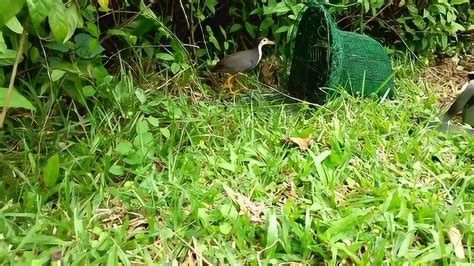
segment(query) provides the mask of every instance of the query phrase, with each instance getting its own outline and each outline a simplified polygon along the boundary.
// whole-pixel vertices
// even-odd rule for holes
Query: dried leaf
[[[290,142],[298,145],[301,150],[303,151],[308,149],[313,138],[312,135],[309,135],[309,136],[305,138],[293,137],[282,138],[281,141],[282,143],[286,143]]]
[[[264,213],[267,208],[263,203],[257,203],[253,202],[247,197],[239,193],[235,192],[229,187],[224,185],[224,189],[230,198],[237,203],[240,207],[240,212],[246,214],[250,217],[251,221],[258,223],[263,223],[263,219],[260,217],[262,213]]]
[[[194,258],[193,253],[190,249],[188,252],[188,255],[186,261],[181,265],[186,266],[192,266],[196,265]]]
[[[142,217],[138,217],[133,219],[129,221],[129,227],[127,231],[128,235],[133,235],[134,233],[135,232],[147,230],[145,229],[148,228],[148,222]]]
[[[281,65],[275,56],[270,56],[272,57],[266,58],[261,60],[260,66],[262,78],[263,83],[270,86],[277,83],[277,75],[278,71],[281,67]]]
[[[110,201],[114,208],[115,207],[122,207],[122,204],[120,199],[116,197],[115,197]]]
[[[465,257],[464,251],[462,243],[462,236],[460,232],[457,228],[453,227],[451,227],[448,231],[448,237],[450,241],[454,246],[454,251],[457,258],[464,259]]]

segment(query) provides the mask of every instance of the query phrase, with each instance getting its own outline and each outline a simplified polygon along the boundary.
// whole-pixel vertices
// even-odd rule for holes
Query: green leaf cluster
[[[8,80],[11,76],[21,33],[26,29],[29,35],[24,52],[21,56],[20,75],[16,80],[23,79],[29,85],[16,88],[15,95],[30,95],[25,98],[13,97],[12,107],[33,110],[32,106],[44,103],[40,99],[50,96],[53,100],[65,96],[84,106],[91,99],[110,99],[117,97],[120,102],[126,101],[133,105],[133,97],[141,93],[120,91],[120,83],[114,92],[103,90],[113,79],[116,84],[120,80],[113,77],[115,72],[127,72],[139,79],[146,79],[147,73],[165,70],[172,75],[181,75],[185,83],[194,79],[199,64],[212,65],[225,54],[253,46],[253,39],[258,36],[268,36],[277,42],[275,53],[282,61],[289,52],[291,35],[306,2],[301,0],[235,1],[170,1],[165,4],[155,3],[148,4],[143,1],[125,1],[112,5],[110,1],[16,0],[6,0],[0,3],[0,8],[5,11],[0,14],[0,87],[7,87]],[[454,54],[472,51],[472,40],[469,34],[474,28],[474,13],[468,0],[441,0],[424,2],[402,1],[398,3],[386,3],[380,0],[339,0],[326,6],[338,22],[338,28],[367,34],[379,40],[391,49],[411,51],[418,55]]]

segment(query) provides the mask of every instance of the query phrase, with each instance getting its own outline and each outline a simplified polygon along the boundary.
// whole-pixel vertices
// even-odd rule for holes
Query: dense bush
[[[450,54],[467,51],[472,43],[472,38],[474,15],[468,0],[442,1],[413,1],[384,4],[384,1],[354,1],[340,0],[336,3],[328,4],[328,8],[333,12],[340,27],[345,30],[368,33],[382,41],[389,46],[401,50],[410,49],[419,54]],[[287,40],[300,12],[304,6],[303,1],[290,0],[286,1],[255,1],[248,1],[244,4],[238,1],[205,1],[206,6],[201,6],[194,1],[194,7],[189,4],[185,6],[185,10],[190,10],[188,17],[181,17],[181,23],[175,24],[181,31],[180,37],[193,43],[200,41],[204,38],[210,43],[213,49],[221,52],[223,43],[225,49],[237,42],[247,41],[257,35],[270,35],[283,45]],[[170,12],[165,12],[164,16],[171,14],[174,18],[181,15]],[[177,2],[171,10],[180,10]],[[194,19],[186,19],[194,15]],[[200,27],[205,28],[204,32]]]
[[[244,1],[139,1],[103,0],[93,1],[81,0],[64,2],[60,0],[3,0],[0,7],[4,11],[0,15],[0,86],[7,87],[23,27],[29,32],[18,75],[29,87],[28,92],[24,89],[22,94],[30,94],[29,99],[38,101],[38,97],[46,94],[57,95],[65,94],[80,102],[94,95],[100,97],[104,92],[96,89],[111,80],[111,75],[128,63],[128,71],[136,77],[143,77],[145,70],[167,69],[174,74],[193,72],[185,70],[196,68],[196,63],[211,64],[225,53],[249,46],[257,35],[266,35],[277,40],[280,55],[284,55],[285,44],[304,5],[303,1],[292,0]],[[468,0],[406,1],[386,4],[379,0],[350,1],[340,0],[328,5],[342,29],[367,33],[377,38],[391,48],[401,50],[408,49],[417,54],[447,54],[462,53],[471,50],[474,13]],[[13,104],[31,108],[19,95],[14,94]],[[0,96],[4,96],[6,90],[2,88]]]

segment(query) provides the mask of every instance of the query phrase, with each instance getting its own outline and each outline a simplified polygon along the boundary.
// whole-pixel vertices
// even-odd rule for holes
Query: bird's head
[[[258,46],[263,47],[265,45],[275,45],[275,42],[272,41],[265,37],[259,37],[259,39],[258,37],[256,41],[258,45]]]

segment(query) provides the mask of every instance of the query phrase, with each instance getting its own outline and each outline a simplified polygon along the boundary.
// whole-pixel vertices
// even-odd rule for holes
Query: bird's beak
[[[271,45],[275,45],[275,42],[274,42],[270,40],[269,41],[268,39],[267,44]]]

